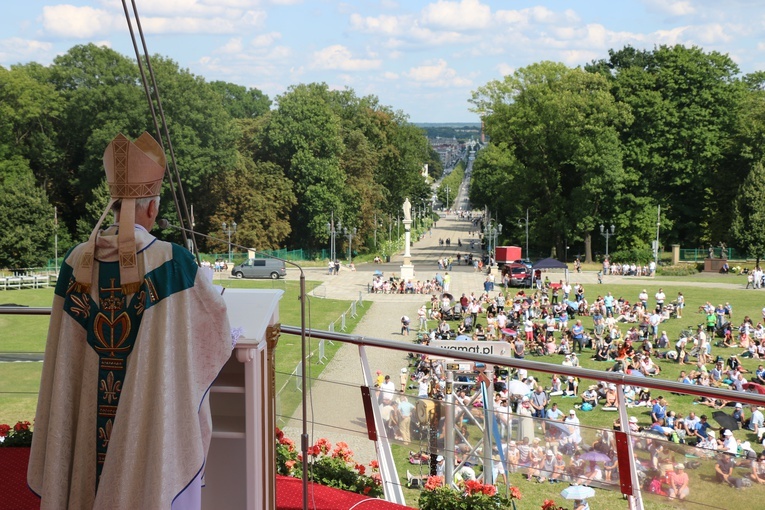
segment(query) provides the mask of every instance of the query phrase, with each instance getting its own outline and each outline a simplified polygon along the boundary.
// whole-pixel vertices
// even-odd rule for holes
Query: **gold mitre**
[[[160,194],[165,169],[166,159],[161,146],[152,136],[145,131],[134,143],[120,133],[110,143],[104,152],[103,161],[110,190],[110,194],[113,199],[138,198],[154,197]]]
[[[74,275],[80,292],[89,292],[93,277],[93,264],[96,240],[101,225],[114,203],[120,200],[120,223],[118,236],[119,250],[120,284],[125,294],[135,293],[140,287],[143,279],[138,270],[134,230],[135,226],[135,199],[154,197],[160,194],[165,169],[166,159],[161,146],[152,136],[145,132],[132,142],[120,132],[109,144],[104,152],[103,161],[111,197],[109,204],[99,220],[76,263]]]

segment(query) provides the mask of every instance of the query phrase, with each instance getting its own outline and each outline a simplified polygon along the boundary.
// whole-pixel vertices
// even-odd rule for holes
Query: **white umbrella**
[[[507,383],[507,389],[509,394],[514,395],[527,395],[530,390],[528,386],[524,383],[518,380],[512,380]]]
[[[569,487],[565,489],[561,492],[561,496],[568,500],[581,500],[589,498],[594,496],[595,492],[593,488],[580,485],[575,485]]]

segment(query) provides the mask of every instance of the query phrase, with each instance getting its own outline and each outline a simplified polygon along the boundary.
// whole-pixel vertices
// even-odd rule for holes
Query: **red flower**
[[[515,499],[520,500],[521,498],[521,494],[520,490],[516,487],[511,485],[510,489],[510,493],[511,499]]]
[[[425,485],[425,489],[432,491],[443,485],[443,478],[439,476],[429,476],[427,480]]]
[[[10,425],[4,424],[0,424],[0,437],[7,437],[11,429]]]
[[[282,430],[277,427],[276,427],[275,431],[277,440],[281,440],[283,438],[284,434]]]
[[[362,464],[356,464],[355,469],[358,471],[359,475],[364,475],[366,470],[365,466]]]
[[[483,486],[483,494],[487,495],[488,496],[493,496],[497,494],[497,490],[495,486],[493,485],[488,484]]]
[[[371,488],[370,486],[366,486],[363,490],[363,494],[366,495],[368,495],[371,490]]]
[[[297,459],[300,463],[301,462],[303,461],[303,457],[302,453],[298,453],[297,455]]]
[[[289,438],[285,436],[278,440],[280,444],[285,445],[287,446],[289,451],[294,451],[294,442]]]
[[[291,470],[296,463],[297,462],[293,460],[289,460],[285,462],[285,467],[286,465],[287,469]]]
[[[307,453],[310,455],[315,457],[318,456],[321,452],[318,446],[312,446],[308,448]]]
[[[480,481],[476,480],[468,480],[464,482],[464,483],[467,494],[471,495],[483,492],[483,485]]]
[[[332,448],[332,444],[325,438],[320,438],[317,442],[315,446],[320,450],[320,452],[326,455],[331,449]]]
[[[374,470],[380,469],[379,468],[379,464],[377,460],[372,460],[369,465]]]
[[[543,510],[558,510],[559,508],[555,502],[556,501],[548,499],[543,502],[542,507]]]
[[[29,430],[31,425],[29,421],[20,422],[22,421],[20,421],[15,424],[14,429],[17,432],[25,431]]]

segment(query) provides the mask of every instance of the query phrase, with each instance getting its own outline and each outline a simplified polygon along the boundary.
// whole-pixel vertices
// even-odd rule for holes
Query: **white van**
[[[268,258],[260,259],[252,258],[242,264],[234,266],[231,273],[236,278],[269,278],[273,279],[284,278],[286,275],[286,270],[285,263],[280,260]]]

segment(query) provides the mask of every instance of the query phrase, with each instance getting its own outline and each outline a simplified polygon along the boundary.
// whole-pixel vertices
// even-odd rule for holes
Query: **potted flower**
[[[321,438],[312,446],[308,448],[308,476],[313,482],[332,487],[373,497],[380,497],[383,493],[378,463],[375,459],[367,466],[355,462],[352,452],[346,443],[338,442],[334,447],[326,438]],[[293,441],[277,428],[276,432],[277,474],[296,477],[302,477],[302,454],[298,452]]]
[[[0,447],[31,447],[32,437],[31,423],[28,421],[19,421],[12,427],[7,424],[0,424]]]
[[[424,488],[419,498],[418,502],[420,510],[459,510],[468,508],[472,510],[490,510],[510,508],[515,508],[514,500],[521,500],[521,493],[517,487],[510,487],[509,493],[506,497],[499,494],[495,485],[485,484],[478,480],[470,480],[459,483],[456,488],[445,486],[443,476],[429,476]]]

